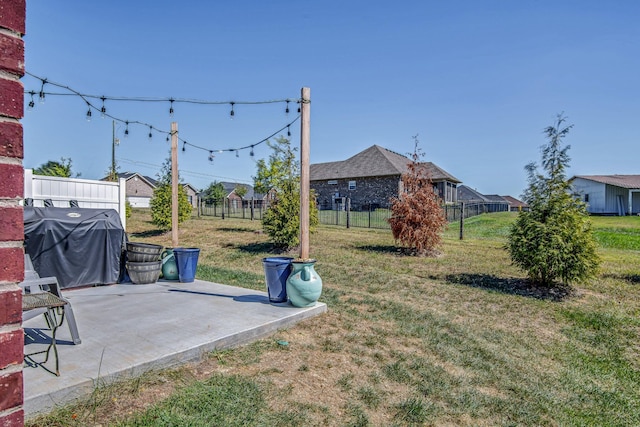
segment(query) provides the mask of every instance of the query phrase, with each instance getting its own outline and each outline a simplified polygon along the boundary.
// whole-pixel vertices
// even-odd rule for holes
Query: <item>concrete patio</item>
[[[64,290],[64,294],[72,303],[82,343],[74,346],[66,321],[58,330],[57,338],[60,366],[60,377],[55,376],[38,367],[24,366],[24,409],[27,417],[50,410],[58,405],[63,405],[90,394],[96,385],[119,378],[135,376],[149,370],[169,367],[198,359],[211,350],[231,348],[265,337],[302,320],[326,312],[327,306],[320,302],[310,308],[297,308],[287,304],[269,304],[267,293],[197,280],[193,283],[163,282],[145,285],[122,284]],[[46,345],[47,338],[38,338],[40,328],[46,327],[43,315],[24,322],[25,333],[36,338],[36,342],[25,337],[25,352],[30,353]],[[45,336],[50,336],[50,331],[44,329]]]

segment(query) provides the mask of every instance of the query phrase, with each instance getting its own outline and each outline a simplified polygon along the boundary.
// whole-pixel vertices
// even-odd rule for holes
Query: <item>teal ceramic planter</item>
[[[322,280],[313,267],[317,260],[305,260],[303,261],[294,261],[291,263],[292,267],[292,271],[286,282],[286,289],[287,295],[291,304],[297,307],[311,307],[315,305],[322,292]]]
[[[168,248],[163,251],[161,255],[162,265],[162,275],[165,280],[179,280],[177,265],[172,248]]]

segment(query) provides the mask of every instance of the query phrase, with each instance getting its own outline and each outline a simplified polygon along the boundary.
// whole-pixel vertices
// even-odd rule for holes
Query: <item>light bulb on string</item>
[[[129,123],[127,120],[125,123],[126,125],[124,133],[124,137],[127,138],[129,134],[129,130],[128,125],[129,127]]]
[[[239,158],[239,152],[240,151],[236,150],[236,157]]]
[[[186,147],[187,141],[183,141],[182,151],[184,152],[186,151]]]
[[[297,100],[298,105],[297,112],[300,113],[301,113],[301,109],[300,104],[302,102],[298,101]]]
[[[28,102],[28,106],[27,110],[29,111],[33,110],[34,106],[35,106],[34,97],[35,93],[34,91],[30,91],[29,93],[31,97],[29,104]]]
[[[233,119],[235,115],[234,108],[235,102],[231,102],[230,105],[231,105],[230,118]]]
[[[101,117],[104,118],[106,117],[106,108],[104,102],[105,104],[106,97],[102,96],[104,97],[101,97],[102,102],[101,113]]]
[[[287,100],[286,101],[286,106],[285,113],[288,114],[289,114],[290,111],[289,106],[289,102],[291,101]]]
[[[250,157],[254,157],[254,147],[253,144],[250,148]]]
[[[148,137],[149,141],[152,141],[152,127],[150,124],[149,128],[149,132]]]
[[[213,162],[215,158],[215,157],[212,151],[209,151],[208,161]]]
[[[170,98],[170,105],[169,114],[172,119],[174,117],[174,113],[173,104],[175,100],[172,98]]]
[[[86,119],[87,121],[91,121],[92,114],[90,105],[87,101],[88,109],[86,115]]]
[[[45,99],[44,85],[47,83],[47,79],[43,79],[42,82],[41,89],[39,93],[39,102],[44,105]]]
[[[287,125],[287,136],[290,137],[291,137],[290,125]]]

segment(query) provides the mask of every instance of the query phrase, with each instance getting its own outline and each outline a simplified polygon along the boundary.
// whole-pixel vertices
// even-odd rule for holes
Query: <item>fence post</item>
[[[369,205],[368,214],[368,228],[371,228],[371,207],[372,203],[370,201]]]
[[[346,228],[350,228],[350,220],[351,204],[351,200],[350,198],[346,198],[346,207],[345,205],[346,211]]]
[[[250,215],[252,222],[254,219],[254,203],[255,199],[252,197],[251,201],[250,210]]]
[[[223,198],[222,201],[221,213],[221,217],[224,221],[225,217],[225,208],[226,198]]]
[[[463,240],[464,232],[464,202],[461,202],[460,205],[460,224],[459,239],[462,240]]]

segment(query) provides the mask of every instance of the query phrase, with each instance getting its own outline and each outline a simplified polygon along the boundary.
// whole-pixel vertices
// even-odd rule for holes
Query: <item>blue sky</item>
[[[574,127],[567,139],[572,160],[569,174],[638,174],[640,154],[640,3],[636,1],[399,1],[393,2],[343,1],[127,1],[91,2],[32,0],[27,1],[26,71],[86,94],[105,96],[171,98],[242,102],[300,98],[301,87],[311,87],[311,163],[343,160],[375,144],[406,155],[413,149],[412,135],[418,135],[425,157],[481,193],[519,196],[526,186],[525,164],[539,160],[544,128],[562,111]],[[85,119],[87,104],[77,96],[48,96],[42,105],[35,96],[36,107],[24,115],[25,167],[34,168],[50,160],[72,158],[74,171],[91,180],[105,176],[111,162],[112,122],[94,111],[91,122]],[[107,112],[123,120],[144,122],[168,131],[172,120],[178,123],[180,137],[192,144],[213,150],[237,148],[257,143],[296,118],[296,109],[286,116],[284,104],[235,105],[235,119],[229,119],[230,105],[174,104],[174,118],[168,117],[169,102],[153,103],[106,101]],[[256,160],[270,154],[264,143],[253,151],[216,153],[212,163],[207,152],[188,146],[178,154],[182,179],[200,188],[220,179],[251,183]],[[133,171],[155,177],[170,150],[164,136],[156,133],[149,142],[149,128],[130,125],[128,138],[124,138],[124,125],[118,124],[116,158],[121,171]],[[40,91],[41,81],[27,75],[23,80],[26,90]],[[291,127],[294,145],[300,144],[298,121]],[[44,91],[65,92],[47,84]]]

